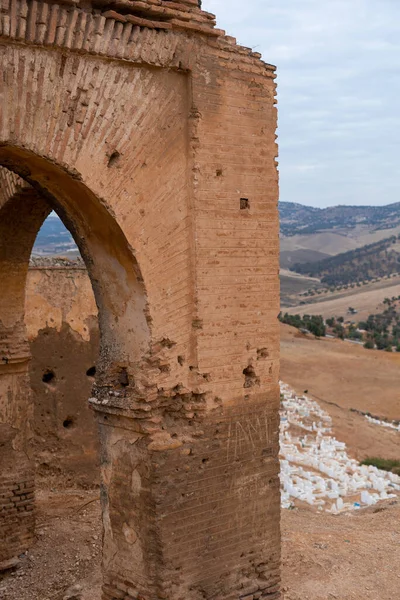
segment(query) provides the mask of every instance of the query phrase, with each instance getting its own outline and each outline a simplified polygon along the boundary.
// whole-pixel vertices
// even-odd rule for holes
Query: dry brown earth
[[[97,490],[64,489],[60,487],[41,490],[37,495],[37,537],[35,545],[22,557],[20,565],[17,569],[0,573],[0,600],[86,600],[100,600],[101,576],[100,562],[101,558],[101,532],[99,495]]]
[[[302,334],[292,327],[281,325],[281,379],[301,393],[307,390],[310,397],[318,401],[321,405],[332,417],[336,437],[347,444],[351,455],[360,460],[370,456],[396,459],[400,459],[400,434],[392,430],[370,424],[364,417],[351,411],[351,408],[391,420],[400,420],[400,354],[373,350],[366,350],[362,346],[334,339],[323,339],[317,340],[312,336]]]
[[[283,537],[283,586],[285,600],[399,600],[400,582],[400,505],[396,500],[395,504],[387,503],[378,507],[365,509],[356,513],[349,513],[336,516],[318,513],[306,508],[292,511],[283,511],[282,533]]]
[[[283,511],[283,584],[286,591],[285,600],[397,600],[400,596],[400,504],[386,504],[358,512],[336,516],[317,512],[307,507],[292,511]],[[351,456],[361,459],[371,455],[400,459],[400,434],[368,423],[364,417],[350,411],[351,407],[392,419],[400,419],[400,355],[377,351],[369,351],[359,346],[332,339],[319,340],[301,334],[295,329],[282,324],[281,329],[281,378],[298,392],[307,391],[332,417],[336,438],[346,442]]]
[[[316,512],[309,508],[282,511],[282,579],[285,600],[397,600],[400,583],[400,553],[396,551],[400,543],[400,504],[389,503],[353,514],[335,516]],[[38,496],[39,516],[37,543],[22,560],[19,568],[0,575],[0,596],[2,600],[99,600],[101,580],[100,561],[100,509],[96,491],[59,490],[44,490]]]
[[[332,256],[359,248],[367,244],[375,243],[391,236],[400,234],[400,225],[391,229],[382,229],[371,231],[361,226],[350,231],[347,229],[340,230],[336,229],[332,230],[327,230],[310,234],[297,235],[286,237],[281,237],[280,242],[280,247],[285,259],[285,266],[289,266],[301,261],[307,251],[310,256],[310,261],[313,253],[316,255],[320,253]]]

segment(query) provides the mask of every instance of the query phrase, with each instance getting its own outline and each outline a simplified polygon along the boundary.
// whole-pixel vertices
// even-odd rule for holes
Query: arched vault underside
[[[4,0],[0,11],[0,287],[0,562],[4,567],[32,543],[34,529],[33,470],[29,444],[31,407],[27,366],[29,358],[24,322],[24,293],[29,255],[37,232],[50,210],[55,209],[74,236],[89,271],[99,311],[101,354],[91,404],[97,420],[101,445],[101,493],[104,535],[102,600],[225,600],[280,597],[279,589],[278,370],[279,331],[276,317],[279,311],[275,79],[274,68],[216,28],[214,17],[200,9],[197,0],[40,1]]]

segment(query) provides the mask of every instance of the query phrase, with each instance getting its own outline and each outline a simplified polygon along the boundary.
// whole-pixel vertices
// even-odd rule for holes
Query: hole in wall
[[[97,367],[93,366],[86,371],[86,375],[89,377],[95,377],[96,373],[96,368]]]
[[[240,198],[240,209],[242,210],[246,210],[250,208],[250,204],[248,199],[246,198]]]
[[[217,177],[221,177],[223,174],[223,170],[221,169],[217,169],[216,171],[216,175]]]
[[[203,329],[203,321],[200,319],[194,319],[192,322],[192,327],[196,329]]]
[[[253,366],[251,365],[250,365],[244,369],[243,372],[245,379],[244,388],[250,388],[260,384],[260,378],[257,376]]]
[[[108,168],[112,168],[112,167],[117,165],[121,156],[119,152],[118,151],[114,151],[110,156],[107,164]]]
[[[123,367],[120,372],[118,378],[118,380],[121,386],[125,387],[129,386],[129,378],[128,373],[126,367]]]
[[[69,416],[63,421],[63,427],[67,429],[71,428],[73,427],[75,423],[75,419],[73,417]]]
[[[43,374],[42,378],[42,382],[47,383],[47,384],[51,382],[55,379],[55,375],[54,371],[50,370],[46,370]]]

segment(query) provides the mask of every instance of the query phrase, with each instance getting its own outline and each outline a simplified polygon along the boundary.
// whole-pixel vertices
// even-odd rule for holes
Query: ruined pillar
[[[30,547],[34,538],[34,463],[29,451],[32,415],[31,393],[28,370],[30,355],[24,320],[25,284],[30,254],[37,232],[50,209],[43,199],[20,179],[5,169],[0,169],[0,279],[1,283],[0,304],[0,570],[14,565],[18,560],[18,556]]]
[[[29,457],[28,451],[29,427],[29,418],[27,411],[30,407],[29,399],[30,393],[28,370],[29,355],[7,358],[8,354],[4,352],[4,338],[0,332],[1,341],[0,346],[1,357],[0,362],[0,570],[14,566],[18,561],[18,556],[25,551],[32,545],[34,537],[34,463]]]
[[[229,404],[213,392],[213,374],[201,371],[187,362],[171,339],[164,339],[154,344],[139,369],[127,364],[97,380],[91,404],[98,421],[101,450],[101,498],[104,533],[103,558],[104,577],[103,600],[131,600],[144,599],[193,600],[208,599],[225,600],[262,598],[272,600],[279,599],[279,513],[278,442],[279,420],[274,389],[263,391],[259,389],[263,370],[271,368],[264,348],[254,369],[241,369],[239,377],[242,393]],[[190,372],[186,385],[167,386],[166,374],[177,366],[184,372]]]
[[[102,450],[102,501],[104,536],[104,600],[278,600],[280,559],[278,451],[279,401],[279,296],[278,199],[276,157],[275,70],[250,49],[242,47],[215,26],[215,17],[199,9],[198,0],[115,2],[112,11],[101,1],[51,3],[47,0],[19,2],[6,3],[2,17],[0,59],[4,75],[1,90],[8,109],[0,114],[0,160],[54,198],[74,231],[89,270],[98,305],[102,343],[99,371],[91,403],[98,418]]]

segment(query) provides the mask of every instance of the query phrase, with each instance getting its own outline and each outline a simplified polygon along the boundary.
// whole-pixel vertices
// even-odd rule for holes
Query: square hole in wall
[[[246,198],[240,198],[240,209],[242,210],[246,210],[250,208],[250,204],[248,199]]]

